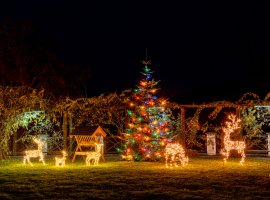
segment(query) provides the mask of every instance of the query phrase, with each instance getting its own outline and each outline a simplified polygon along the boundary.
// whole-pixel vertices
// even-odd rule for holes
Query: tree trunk
[[[0,160],[3,160],[7,158],[5,153],[1,148],[0,150]]]
[[[68,116],[66,112],[64,112],[63,117],[63,138],[64,146],[64,150],[67,151],[67,130],[68,132],[67,125],[67,118]]]

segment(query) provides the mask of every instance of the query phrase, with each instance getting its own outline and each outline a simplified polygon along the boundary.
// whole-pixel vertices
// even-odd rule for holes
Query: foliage
[[[73,129],[80,126],[88,125],[93,126],[100,125],[106,129],[106,124],[114,127],[118,133],[122,133],[124,129],[125,119],[126,114],[125,111],[126,106],[125,102],[127,101],[130,91],[131,90],[125,90],[119,94],[115,93],[111,93],[107,95],[101,94],[100,96],[88,98],[79,98],[75,99],[67,98],[59,100],[56,104],[52,109],[53,117],[53,121],[59,121],[58,119],[63,117],[65,111],[71,119],[72,117],[72,125]],[[110,133],[109,129],[105,130]]]
[[[270,111],[269,107],[263,107],[263,105],[269,105],[269,101],[270,93],[267,94],[263,101],[261,101],[258,95],[250,92],[243,95],[239,100],[234,103],[229,102],[225,101],[220,101],[207,104],[203,104],[198,107],[195,112],[193,116],[186,118],[186,142],[188,147],[201,147],[205,145],[197,141],[205,140],[205,132],[212,131],[217,133],[218,142],[222,137],[222,133],[221,129],[222,121],[216,119],[222,114],[226,112],[223,108],[234,108],[235,112],[240,111],[242,122],[242,136],[247,142],[247,147],[258,146],[262,143],[262,138],[265,138],[265,132],[264,128],[269,127],[270,119]],[[208,114],[208,120],[204,123],[200,118],[202,115],[202,111],[207,108],[214,108],[214,110]],[[180,106],[176,104],[171,104],[176,108]],[[255,105],[260,105],[256,107]]]
[[[32,127],[33,128],[29,129],[29,122],[37,124],[39,120],[45,119],[44,118],[44,115],[40,115],[40,111],[45,112],[47,106],[49,102],[47,100],[43,90],[39,91],[31,88],[25,87],[8,87],[0,86],[0,147],[1,147],[0,151],[0,155],[4,155],[9,154],[9,143],[11,135],[18,130],[19,127],[25,128],[28,132],[35,131],[42,131],[41,129]],[[38,116],[43,116],[40,119],[34,117]]]

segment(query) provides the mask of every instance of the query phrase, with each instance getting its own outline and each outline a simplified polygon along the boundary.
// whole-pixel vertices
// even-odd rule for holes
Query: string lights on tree
[[[232,133],[240,129],[241,127],[241,121],[240,119],[236,117],[237,116],[232,114],[228,116],[228,121],[225,122],[225,126],[222,129],[225,135],[224,138],[224,149],[222,149],[221,154],[226,157],[224,157],[224,162],[226,162],[230,155],[230,151],[233,150],[237,150],[237,151],[241,156],[240,164],[243,165],[243,164],[245,160],[245,151],[244,151],[246,147],[245,141],[232,141],[230,137]]]
[[[163,99],[159,99],[156,94],[158,90],[155,86],[159,83],[154,80],[152,75],[153,73],[149,67],[150,61],[143,61],[144,67],[142,73],[144,77],[139,83],[138,87],[134,90],[132,98],[130,102],[130,107],[127,112],[128,116],[128,127],[124,136],[124,147],[122,151],[122,158],[129,160],[160,160],[164,155],[164,150],[171,133],[169,129],[169,117],[164,106],[166,105],[166,101]]]

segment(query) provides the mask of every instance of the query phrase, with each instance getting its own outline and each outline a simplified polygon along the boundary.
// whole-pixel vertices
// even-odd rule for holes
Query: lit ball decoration
[[[178,143],[168,143],[165,148],[165,159],[167,169],[170,165],[170,167],[176,166],[174,167],[178,167],[178,163],[179,161],[182,165],[183,166],[187,165],[188,161],[188,157],[186,156],[185,155],[185,151],[183,147]]]
[[[33,166],[32,161],[31,163],[30,158],[35,158],[39,157],[39,161],[41,161],[45,166],[44,156],[42,151],[43,143],[44,145],[43,141],[37,138],[33,137],[33,141],[38,144],[38,149],[34,150],[29,150],[25,151],[25,155],[24,158],[23,163],[26,164],[26,160],[31,166]]]
[[[222,128],[223,131],[225,135],[224,138],[224,149],[222,149],[221,154],[226,157],[224,157],[225,164],[230,155],[230,151],[234,149],[234,150],[238,150],[237,151],[241,156],[240,164],[243,165],[243,164],[245,160],[245,150],[246,146],[245,141],[232,141],[230,137],[231,133],[232,133],[237,130],[241,127],[240,125],[241,121],[240,119],[236,117],[237,116],[232,114],[228,116],[228,118],[229,120],[225,122],[225,127]]]
[[[84,161],[86,161],[86,165],[89,166],[91,162],[91,160],[93,160],[93,164],[96,165],[100,164],[99,163],[100,158],[102,154],[101,155],[102,147],[103,144],[99,144],[95,143],[96,147],[95,151],[91,152],[87,152],[86,160]]]
[[[65,165],[65,161],[68,154],[64,151],[62,151],[62,155],[64,156],[60,157],[55,157],[56,163],[55,162],[56,167],[59,167],[61,164],[61,167],[64,167]]]

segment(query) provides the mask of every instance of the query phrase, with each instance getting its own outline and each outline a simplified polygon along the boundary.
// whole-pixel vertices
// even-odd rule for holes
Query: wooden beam
[[[185,109],[183,108],[180,109],[181,115],[181,133],[178,133],[183,135],[180,135],[180,139],[181,137],[183,144],[184,147],[185,145],[185,132],[186,134],[185,125]]]
[[[63,115],[63,138],[64,146],[64,150],[67,151],[67,133],[68,129],[67,124],[67,116],[68,116],[66,112],[64,112]]]
[[[16,143],[17,139],[17,131],[15,131],[13,135],[13,144],[12,155],[15,156],[16,156],[17,152],[17,141]]]

